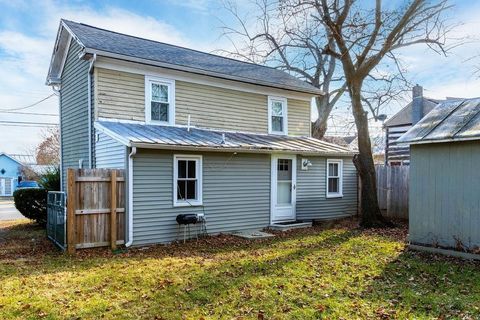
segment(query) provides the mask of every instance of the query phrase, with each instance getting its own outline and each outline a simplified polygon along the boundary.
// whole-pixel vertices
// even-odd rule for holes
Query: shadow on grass
[[[441,318],[476,319],[480,318],[480,263],[430,254],[411,251],[405,251],[394,260],[387,264],[382,274],[375,278],[364,292],[365,299],[379,306],[377,313],[380,317],[389,318]]]

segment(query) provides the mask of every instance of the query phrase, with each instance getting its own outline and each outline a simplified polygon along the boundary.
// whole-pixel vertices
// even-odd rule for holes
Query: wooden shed
[[[466,252],[478,252],[480,245],[480,98],[474,99],[452,99],[440,104],[398,140],[402,143],[409,144],[411,148],[411,158],[409,202],[409,239],[411,244],[434,248],[453,249]]]

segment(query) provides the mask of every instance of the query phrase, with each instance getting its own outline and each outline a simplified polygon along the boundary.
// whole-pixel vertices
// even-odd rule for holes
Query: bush
[[[40,186],[47,190],[48,191],[60,191],[60,171],[58,167],[54,167],[53,169],[50,169],[40,176],[39,181]]]
[[[27,218],[33,220],[39,224],[45,227],[47,220],[47,197],[48,191],[44,189],[30,189],[18,189],[13,193],[15,206],[20,213]]]

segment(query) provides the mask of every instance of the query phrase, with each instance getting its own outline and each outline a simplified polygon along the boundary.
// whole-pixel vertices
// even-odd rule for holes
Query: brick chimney
[[[422,119],[424,115],[423,106],[423,87],[417,84],[413,87],[412,92],[412,122],[413,126],[415,124]]]

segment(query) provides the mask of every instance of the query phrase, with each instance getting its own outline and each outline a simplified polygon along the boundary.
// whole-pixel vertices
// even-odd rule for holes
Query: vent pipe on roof
[[[424,115],[423,104],[423,87],[417,84],[413,87],[412,92],[412,115],[411,113],[412,119],[411,118],[413,126],[415,124],[422,119]]]
[[[190,130],[190,120],[191,118],[189,113],[187,120],[187,132],[191,131]]]

